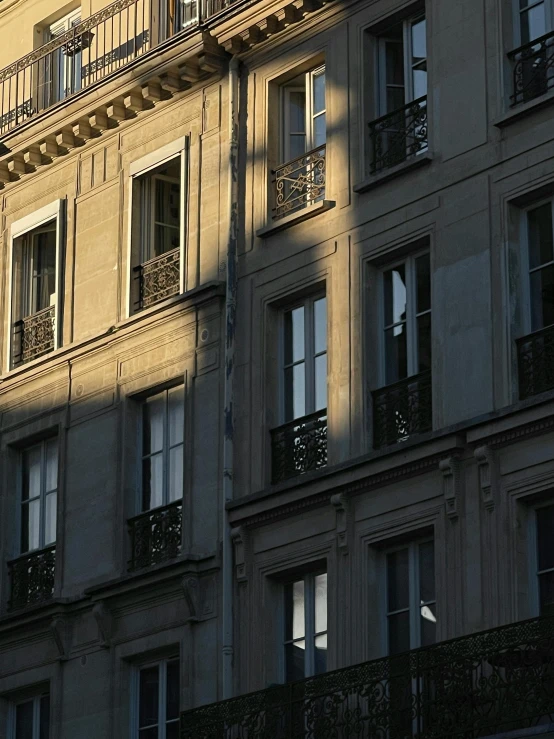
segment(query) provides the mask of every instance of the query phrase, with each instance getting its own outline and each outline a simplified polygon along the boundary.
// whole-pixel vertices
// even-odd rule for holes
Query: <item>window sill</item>
[[[492,124],[499,128],[505,127],[525,116],[550,105],[554,102],[554,89],[551,89],[550,91],[525,103],[520,103],[498,118]]]
[[[328,200],[324,200],[315,204],[306,207],[299,211],[284,217],[275,222],[270,225],[256,231],[256,235],[260,238],[267,238],[291,226],[312,218],[335,207],[335,201]]]
[[[354,186],[353,190],[358,193],[366,192],[390,180],[400,176],[407,172],[432,163],[432,155],[427,151],[415,156],[396,166],[368,177]]]

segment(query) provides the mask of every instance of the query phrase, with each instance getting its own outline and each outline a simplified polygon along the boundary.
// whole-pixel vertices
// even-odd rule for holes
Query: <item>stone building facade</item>
[[[0,172],[2,219],[0,318],[0,737],[8,739],[170,738],[254,739],[380,737],[554,736],[554,622],[554,164],[554,6],[551,0],[466,0],[462,3],[395,0],[118,0],[114,3],[1,0],[0,22]]]

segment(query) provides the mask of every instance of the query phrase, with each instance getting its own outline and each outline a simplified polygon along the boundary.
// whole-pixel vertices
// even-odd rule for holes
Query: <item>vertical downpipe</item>
[[[224,421],[222,519],[223,523],[222,550],[222,679],[223,700],[232,697],[233,691],[233,556],[229,522],[226,504],[233,499],[233,464],[234,442],[233,395],[236,314],[237,280],[238,198],[238,139],[239,135],[238,114],[239,60],[234,56],[229,63],[229,118],[228,209],[229,225],[226,268],[226,315],[225,336]]]

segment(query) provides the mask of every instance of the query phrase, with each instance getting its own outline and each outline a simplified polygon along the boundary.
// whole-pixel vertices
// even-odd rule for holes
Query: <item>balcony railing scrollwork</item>
[[[326,144],[312,150],[293,160],[281,165],[273,171],[274,200],[273,217],[276,220],[324,199],[325,195],[326,173]]]
[[[14,323],[13,334],[13,349],[12,353],[14,366],[26,363],[54,350],[55,344],[55,306],[49,306]]]
[[[145,308],[164,299],[180,294],[180,249],[177,248],[153,258],[135,268],[136,276],[139,281],[139,293],[138,308]]]
[[[338,739],[471,739],[548,724],[554,720],[554,618],[545,618],[519,622],[397,655],[359,664],[296,682],[274,687],[183,712],[181,716],[180,739],[319,739],[326,737]]]
[[[131,555],[129,563],[129,571],[145,568],[178,557],[181,551],[182,529],[182,501],[178,500],[162,507],[139,514],[128,521],[131,544]]]
[[[375,174],[400,164],[418,153],[427,150],[428,144],[427,97],[423,96],[394,111],[383,116],[369,123],[371,148],[371,174]]]
[[[517,349],[519,388],[519,395],[521,400],[549,390],[554,389],[554,325],[542,329],[520,338],[516,341]]]
[[[431,371],[425,371],[395,383],[373,391],[373,413],[374,447],[378,448],[404,440],[413,435],[426,432],[432,430],[432,394]]]
[[[327,411],[325,409],[298,419],[271,430],[272,461],[272,483],[275,484],[283,480],[326,466],[327,462]]]
[[[511,96],[512,106],[529,101],[545,93],[554,86],[554,32],[550,32],[510,52],[508,56],[513,66],[513,91]]]
[[[54,590],[55,566],[55,545],[50,547],[28,553],[8,562],[8,567],[11,583],[10,597],[8,606],[10,610],[20,609],[47,601],[52,598]]]

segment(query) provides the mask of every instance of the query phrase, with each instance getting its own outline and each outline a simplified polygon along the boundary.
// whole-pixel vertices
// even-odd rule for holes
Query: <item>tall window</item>
[[[536,509],[536,570],[539,614],[549,616],[554,614],[554,543],[552,533],[554,529],[554,504]]]
[[[283,315],[283,404],[284,422],[291,421],[326,408],[327,402],[327,320],[326,297],[321,295],[305,299],[295,307],[285,311]]]
[[[388,654],[393,655],[421,646],[426,646],[434,643],[436,639],[436,605],[434,547],[433,541],[422,541],[399,547],[386,553],[386,600],[387,646]]]
[[[21,518],[21,553],[45,548],[55,543],[56,537],[57,497],[58,479],[58,438],[52,438],[26,448],[22,452]]]
[[[166,505],[181,498],[183,494],[184,418],[184,389],[183,385],[163,391],[146,399],[142,407],[142,499],[141,503],[143,511]]]
[[[135,735],[136,739],[179,739],[179,725],[180,703],[179,658],[171,658],[152,665],[146,666],[139,670],[138,681],[138,720]]]
[[[520,38],[520,45],[524,45],[542,36],[552,29],[553,20],[552,18],[553,8],[551,0],[514,0],[516,7]]]
[[[286,584],[284,588],[284,612],[285,616],[284,643],[284,654],[285,678],[287,682],[322,673],[327,670],[327,573],[307,574]]]
[[[307,151],[322,146],[326,141],[326,104],[325,81],[325,67],[320,67],[294,79],[282,87],[284,117],[283,124],[283,160],[287,161],[300,156]]]
[[[554,201],[549,201],[532,209],[527,212],[527,228],[529,283],[530,327],[531,331],[538,330],[554,323],[554,260],[553,215]]]
[[[431,301],[430,278],[430,260],[428,252],[407,259],[383,272],[383,309],[384,381],[387,385],[431,368]]]
[[[13,706],[13,712],[12,729],[10,739],[49,739],[50,733],[49,727],[50,723],[50,697],[48,692],[20,702],[16,702]]]
[[[175,249],[179,249],[180,241],[181,192],[180,187],[181,182],[180,159],[176,157],[167,164],[163,165],[147,175],[140,177],[142,225],[142,261],[147,261],[152,258],[159,256]]]
[[[77,36],[77,40],[63,45],[52,55],[45,57],[45,76],[43,105],[46,107],[69,96],[81,88],[82,55],[81,38]],[[47,28],[45,32],[45,43],[52,40],[77,26],[81,21],[81,12],[79,8]]]

